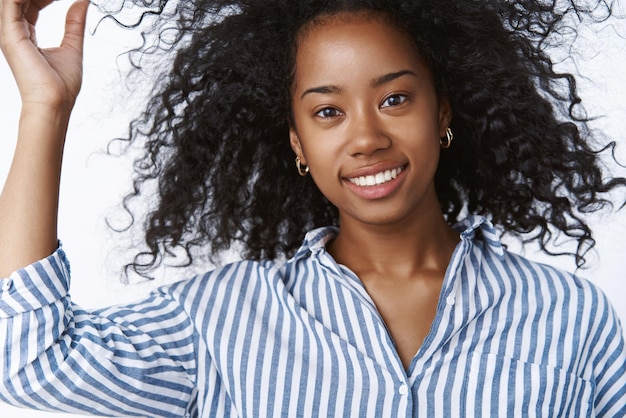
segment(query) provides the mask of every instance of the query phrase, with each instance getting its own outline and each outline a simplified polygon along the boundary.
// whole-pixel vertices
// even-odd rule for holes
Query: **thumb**
[[[86,21],[87,10],[90,3],[90,0],[77,0],[70,7],[67,14],[65,26],[65,33],[61,45],[63,47],[68,47],[76,50],[82,54],[83,50],[83,44]]]

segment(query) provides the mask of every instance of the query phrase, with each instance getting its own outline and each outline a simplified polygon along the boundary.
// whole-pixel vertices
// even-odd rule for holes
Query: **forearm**
[[[0,277],[7,277],[12,272],[50,254],[57,247],[57,218],[60,177],[64,140],[69,118],[69,111],[63,107],[40,104],[25,104],[22,110],[17,145],[12,165],[0,197]]]
[[[16,152],[6,183],[0,196],[0,277],[6,277],[14,270],[49,255],[55,247],[57,240],[56,233],[58,198],[63,146],[71,109],[80,90],[82,79],[82,60],[83,40],[88,1],[82,0],[73,3],[67,13],[64,37],[59,47],[41,49],[37,46],[35,28],[40,11],[53,0],[0,0],[0,47],[16,80],[23,105]]]

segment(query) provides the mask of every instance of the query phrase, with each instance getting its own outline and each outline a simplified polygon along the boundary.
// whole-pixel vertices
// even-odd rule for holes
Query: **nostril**
[[[362,154],[369,155],[377,151],[387,149],[391,144],[390,138],[379,131],[364,132],[362,129],[358,135],[354,135],[350,138],[349,147],[351,154]]]

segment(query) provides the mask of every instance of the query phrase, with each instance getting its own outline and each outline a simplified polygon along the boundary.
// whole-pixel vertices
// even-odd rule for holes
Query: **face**
[[[296,68],[292,96],[293,126],[290,132],[290,141],[295,153],[310,170],[310,174],[321,191],[339,210],[342,229],[347,221],[371,224],[391,224],[419,218],[422,214],[440,211],[434,188],[434,177],[440,153],[439,138],[444,136],[451,117],[448,102],[437,96],[429,69],[407,37],[383,19],[361,15],[332,17],[320,25],[311,25],[302,33],[296,56]]]

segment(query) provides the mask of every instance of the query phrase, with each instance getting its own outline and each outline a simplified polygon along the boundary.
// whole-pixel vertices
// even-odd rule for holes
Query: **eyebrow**
[[[333,85],[329,85],[327,86],[321,86],[308,89],[301,94],[301,100],[308,94],[312,93],[327,94],[335,94],[340,93],[344,90],[341,87]]]
[[[375,88],[392,81],[403,76],[407,75],[418,76],[415,72],[408,70],[401,70],[401,71],[385,74],[373,79],[370,83],[371,87]],[[301,100],[308,94],[314,93],[325,94],[337,94],[342,92],[344,90],[340,87],[335,85],[327,85],[325,86],[320,86],[308,89],[301,94]]]
[[[408,70],[402,70],[397,72],[386,74],[376,78],[371,81],[371,86],[375,88],[392,81],[405,75],[418,76],[415,72]]]

